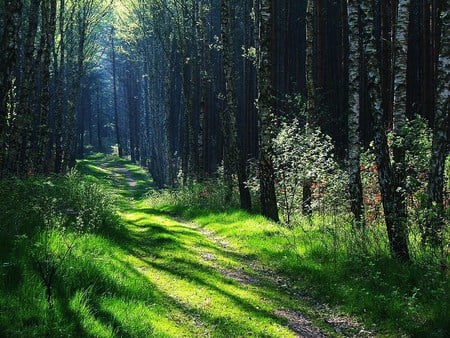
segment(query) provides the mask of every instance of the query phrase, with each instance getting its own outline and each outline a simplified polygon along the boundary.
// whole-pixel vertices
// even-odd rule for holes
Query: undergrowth
[[[86,182],[74,171],[65,176],[18,178],[0,180],[0,255],[1,259],[0,282],[0,336],[10,337],[64,336],[72,335],[74,327],[67,322],[65,305],[62,301],[61,294],[67,292],[71,280],[78,279],[72,272],[82,262],[73,254],[81,242],[96,233],[106,233],[120,226],[114,206],[114,197],[98,184]]]
[[[211,332],[220,336],[242,336],[250,329],[261,332],[276,319],[260,308],[268,305],[242,286],[231,283],[198,259],[192,250],[207,244],[197,231],[185,227],[168,216],[175,213],[215,233],[226,240],[239,258],[257,260],[280,276],[290,277],[288,287],[293,291],[331,305],[364,321],[368,329],[381,336],[446,337],[450,335],[450,290],[448,272],[443,272],[437,264],[432,252],[413,250],[413,261],[407,264],[397,262],[390,257],[387,238],[381,222],[374,222],[363,232],[354,231],[347,213],[316,213],[311,217],[295,216],[292,228],[269,222],[257,214],[250,214],[236,209],[237,201],[235,196],[231,208],[223,202],[224,190],[219,180],[191,184],[179,190],[155,192],[146,174],[137,167],[124,160],[96,157],[81,162],[79,169],[83,176],[74,173],[63,177],[0,180],[0,337],[56,337],[69,336],[92,337],[134,337],[201,336]],[[300,303],[295,299],[285,299],[272,289],[273,298],[290,307]],[[241,296],[246,299],[250,293],[256,308],[236,302]],[[134,189],[130,189],[131,178],[115,170],[125,166],[132,175]],[[212,300],[231,306],[227,315]],[[251,313],[243,325],[243,309]],[[173,297],[174,293],[184,298],[183,304]],[[143,203],[139,200],[147,191],[151,191]],[[218,256],[221,248],[213,252]]]

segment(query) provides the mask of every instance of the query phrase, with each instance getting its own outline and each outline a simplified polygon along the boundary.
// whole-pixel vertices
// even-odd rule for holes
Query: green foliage
[[[373,149],[371,148],[361,152],[360,165],[360,169],[363,192],[363,199],[365,211],[365,222],[369,225],[376,225],[384,222],[383,217],[382,200],[378,180],[378,170]]]
[[[406,127],[406,137],[405,141],[407,170],[407,194],[413,195],[419,191],[423,191],[426,185],[427,171],[428,173],[430,163],[432,139],[432,131],[427,127],[427,123],[425,119],[417,115],[415,118],[409,121]]]
[[[333,145],[330,137],[324,134],[318,129],[313,129],[308,126],[302,127],[296,118],[289,123],[283,122],[278,133],[273,140],[273,162],[276,181],[276,189],[278,206],[282,213],[283,220],[288,226],[292,226],[292,222],[296,215],[300,215],[302,206],[302,190],[304,185],[312,185],[313,193],[312,209],[323,214],[332,211],[338,213],[347,211],[346,184],[348,175],[340,169],[333,155]],[[253,192],[257,192],[259,188],[258,170],[257,166],[253,164],[250,177],[247,184]]]
[[[0,188],[2,192],[0,204],[0,217],[1,231],[14,236],[31,235],[40,230],[48,228],[50,223],[56,223],[58,228],[70,228],[75,231],[94,230],[100,230],[115,223],[116,219],[114,213],[112,196],[96,184],[84,182],[76,172],[72,172],[64,177],[56,177],[51,178],[37,177],[22,179],[7,179],[0,181]]]
[[[227,187],[225,186],[223,178],[221,178],[219,172],[219,177],[206,180],[199,182],[190,181],[186,184],[175,189],[155,190],[151,190],[147,195],[149,200],[156,205],[166,205],[177,206],[181,208],[189,207],[190,208],[202,208],[208,210],[224,210],[228,208],[238,207],[239,203],[237,190],[233,192],[231,201],[227,203],[226,202]]]
[[[79,170],[85,174],[61,178],[1,181],[1,188],[10,193],[15,202],[2,195],[1,210],[2,241],[12,244],[7,251],[1,245],[0,292],[0,332],[8,337],[73,336],[111,337],[118,336],[142,337],[147,336],[245,336],[251,332],[259,336],[289,337],[288,325],[273,314],[275,309],[292,308],[314,319],[323,308],[308,300],[309,296],[339,308],[339,312],[355,315],[363,319],[367,328],[382,336],[446,337],[450,331],[448,324],[450,292],[447,274],[422,259],[404,265],[391,258],[384,226],[375,221],[362,232],[355,232],[345,214],[321,214],[317,212],[311,217],[296,217],[296,226],[291,230],[276,225],[259,216],[236,210],[225,209],[221,194],[214,192],[222,180],[186,186],[179,196],[176,191],[152,192],[145,201],[131,199],[130,189],[143,190],[151,186],[151,181],[144,182],[144,171],[128,162],[111,157],[87,160],[80,163]],[[104,224],[78,227],[81,196],[93,191],[78,186],[94,184],[85,182],[97,182],[100,195],[117,194],[123,226],[117,228],[117,219],[113,216]],[[52,284],[52,302],[46,302],[46,289],[36,269],[38,260],[58,269]],[[262,278],[248,267],[260,266],[280,284],[274,285],[270,279],[261,279],[261,283],[243,284],[226,275],[226,271],[239,271],[252,279]],[[78,207],[70,208],[57,197],[60,191],[72,191],[63,198]],[[196,223],[178,221],[168,215],[176,212]],[[10,209],[9,218],[16,214],[22,224],[17,224],[2,215]],[[38,205],[31,211],[33,219],[29,219],[23,206]],[[130,178],[141,181],[132,189],[128,184]],[[359,331],[345,331],[344,335],[357,336]],[[118,169],[130,168],[131,178]],[[41,197],[49,196],[44,202],[36,197],[41,190]],[[72,242],[71,252],[64,257]]]
[[[50,178],[36,177],[21,179],[8,179],[0,181],[0,187],[3,192],[0,204],[0,224],[1,252],[3,259],[4,276],[3,283],[7,286],[15,281],[10,279],[14,272],[20,277],[28,269],[28,273],[36,275],[46,290],[46,300],[50,303],[55,282],[57,278],[61,267],[70,254],[79,237],[84,233],[95,231],[105,231],[119,224],[113,208],[111,196],[96,184],[84,182],[76,172],[72,172],[64,177],[54,177]]]

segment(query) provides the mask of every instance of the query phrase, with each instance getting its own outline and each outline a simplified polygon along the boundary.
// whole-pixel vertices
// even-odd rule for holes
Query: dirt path
[[[115,178],[120,177],[118,178],[124,177],[128,186],[132,189],[136,187],[137,186],[137,182],[133,177],[132,173],[127,169],[123,167],[113,168],[109,168],[106,163],[98,162],[96,164],[103,169],[109,169],[113,174]]]
[[[374,337],[372,333],[366,330],[354,319],[337,313],[324,304],[317,303],[308,296],[297,291],[292,281],[274,272],[254,258],[243,255],[227,241],[210,230],[171,214],[152,209],[141,201],[133,201],[130,209],[124,211],[123,217],[129,225],[130,236],[133,240],[129,245],[129,254],[124,261],[170,299],[169,304],[175,304],[174,311],[184,310],[183,314],[175,316],[175,324],[189,322],[191,333],[181,336],[202,337],[216,336],[228,337],[247,335],[270,337]],[[121,175],[120,184],[132,190],[136,187],[132,172],[125,168],[112,168],[114,174]]]
[[[281,293],[288,296],[297,298],[298,300],[305,301],[310,305],[317,320],[322,321],[338,336],[351,337],[376,337],[373,333],[367,330],[357,321],[349,316],[343,315],[334,310],[327,305],[315,301],[310,297],[295,290],[292,286],[294,283],[286,277],[281,276],[268,267],[263,265],[258,261],[244,257],[240,262],[246,268],[240,269],[229,269],[225,268],[219,264],[213,263],[214,268],[227,278],[232,279],[242,286],[249,285],[269,285]],[[317,326],[304,314],[298,311],[287,308],[278,308],[272,312],[278,318],[286,320],[289,328],[294,331],[297,337],[316,338],[330,336]],[[210,230],[201,227],[194,223],[185,220],[176,216],[172,215],[170,216],[185,226],[194,229],[216,245],[222,248],[226,255],[232,256],[235,251],[228,242]],[[213,255],[208,253],[201,253],[202,260],[216,262],[217,258]]]

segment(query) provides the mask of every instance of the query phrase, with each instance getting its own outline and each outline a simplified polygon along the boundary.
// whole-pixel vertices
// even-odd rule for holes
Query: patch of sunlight
[[[173,226],[177,226],[181,224],[173,219],[172,219],[165,216],[151,215],[150,219],[153,222],[160,225],[169,227]]]
[[[177,229],[172,228],[182,225],[180,223],[172,219],[165,216],[158,215],[154,215],[139,209],[129,210],[120,214],[125,221],[133,223],[133,225],[143,226],[147,226],[151,227],[152,224],[156,224],[160,227],[173,227],[169,230],[177,233]]]
[[[185,263],[167,261],[159,262],[151,262],[139,259],[133,256],[128,256],[128,262],[158,288],[158,290],[174,301],[194,310],[210,318],[214,322],[225,322],[229,325],[241,327],[243,331],[256,333],[260,335],[270,335],[276,337],[291,337],[292,333],[286,328],[279,324],[273,315],[271,306],[262,300],[256,287],[248,285],[244,286],[226,278],[217,272],[209,270],[205,267],[205,271],[201,271],[198,266],[190,267],[189,262]]]
[[[111,175],[112,173],[111,171],[104,167],[99,166],[92,163],[88,163],[86,162],[84,166],[95,173],[99,173],[107,175]]]
[[[81,326],[86,333],[94,337],[105,338],[110,338],[115,337],[115,333],[113,329],[110,324],[103,323],[93,315],[94,311],[90,308],[88,304],[89,300],[88,296],[89,292],[87,291],[77,291],[75,295],[70,302],[70,308],[78,318]]]
[[[117,324],[120,325],[120,331],[124,332],[127,336],[140,337],[175,337],[188,336],[189,332],[186,328],[178,326],[169,318],[163,315],[167,311],[159,305],[153,304],[148,304],[142,301],[103,297],[100,301],[100,306],[102,310],[112,316]]]

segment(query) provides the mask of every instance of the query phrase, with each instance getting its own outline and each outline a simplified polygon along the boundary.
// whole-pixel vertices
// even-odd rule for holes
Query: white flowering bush
[[[276,180],[276,188],[279,207],[282,212],[284,222],[290,224],[294,214],[300,211],[302,204],[302,189],[304,185],[311,185],[314,197],[312,207],[316,210],[324,208],[325,196],[333,195],[339,190],[339,197],[342,198],[342,194],[345,190],[345,174],[340,170],[333,156],[333,145],[330,137],[324,134],[318,129],[314,129],[308,126],[302,127],[296,118],[291,124],[283,123],[279,132],[273,141],[273,161]],[[331,194],[327,194],[330,190],[334,190]]]

